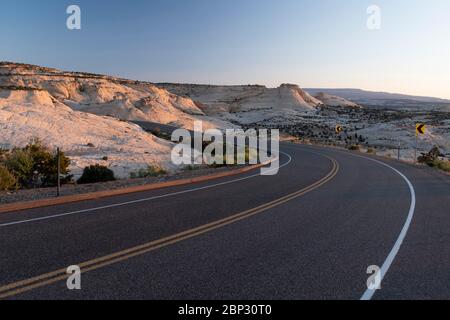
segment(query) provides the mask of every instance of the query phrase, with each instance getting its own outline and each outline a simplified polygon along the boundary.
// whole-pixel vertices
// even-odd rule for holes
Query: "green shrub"
[[[450,161],[448,160],[440,160],[436,159],[432,164],[429,164],[429,166],[438,168],[439,169],[448,172],[450,172]]]
[[[432,148],[429,153],[425,154],[426,153],[422,153],[422,155],[418,157],[418,161],[419,163],[423,163],[433,167],[435,163],[442,154],[441,153],[438,147],[436,147],[436,146]]]
[[[84,169],[82,177],[76,182],[79,184],[84,184],[102,182],[114,181],[115,179],[114,172],[106,167],[96,164],[98,165],[92,165]]]
[[[23,187],[31,187],[42,186],[46,187],[55,186],[57,182],[58,164],[58,157],[56,153],[52,153],[48,148],[44,146],[40,140],[36,139],[22,149],[17,148],[12,150],[6,157],[5,163],[9,170],[17,177],[19,184]],[[70,159],[65,156],[63,152],[60,152],[60,171],[63,176],[62,183],[67,183],[71,181],[72,177],[69,172]]]
[[[52,152],[46,147],[38,140],[36,140],[27,146],[26,145],[25,150],[29,152],[34,162],[33,172],[37,172],[37,173],[41,178],[44,186],[54,186],[57,184],[58,172],[58,156],[56,152]],[[71,181],[73,176],[69,175],[69,171],[70,159],[65,156],[64,152],[60,151],[60,171],[61,175],[65,175],[61,182],[63,183],[67,183]]]
[[[17,181],[13,174],[4,166],[0,164],[0,191],[4,191],[14,189],[18,188],[17,187]]]
[[[183,170],[186,171],[192,171],[199,170],[200,168],[200,166],[196,165],[188,165],[184,167]]]
[[[147,168],[138,170],[137,172],[133,172],[129,175],[131,179],[141,178],[156,177],[167,174],[167,171],[161,168],[161,167],[149,165]]]
[[[7,155],[5,163],[6,167],[16,176],[22,186],[28,186],[32,179],[33,175],[34,161],[30,153],[31,152],[26,151],[22,149],[13,149],[11,153]]]

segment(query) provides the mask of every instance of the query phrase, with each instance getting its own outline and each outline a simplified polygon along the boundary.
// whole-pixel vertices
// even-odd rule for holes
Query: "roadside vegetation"
[[[3,191],[24,188],[51,187],[56,186],[58,169],[57,167],[58,159],[57,154],[48,148],[39,140],[35,139],[23,148],[15,148],[9,151],[2,151],[0,154],[0,189]],[[61,151],[60,156],[62,183],[67,183],[71,182],[73,177],[70,173],[68,168],[71,160],[65,156]]]
[[[148,165],[147,168],[144,168],[130,174],[130,178],[132,179],[143,178],[156,177],[164,175],[168,174],[167,173],[167,171],[160,167],[151,165]]]
[[[115,181],[116,179],[113,171],[109,169],[105,166],[100,165],[96,164],[98,165],[92,165],[88,167],[85,168],[81,177],[77,182],[79,184],[88,184],[93,183],[104,182]]]
[[[19,188],[18,187],[17,179],[15,177],[4,165],[0,164],[0,191],[4,191],[11,190]]]
[[[444,156],[441,152],[439,148],[435,146],[427,153],[422,153],[422,155],[418,158],[418,162],[429,166],[435,168],[448,172],[450,172],[450,161],[444,158]]]

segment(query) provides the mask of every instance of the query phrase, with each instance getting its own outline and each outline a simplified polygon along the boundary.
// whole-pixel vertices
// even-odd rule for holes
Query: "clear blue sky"
[[[140,80],[221,84],[245,84],[254,83],[276,86],[284,82],[297,83],[304,87],[352,87],[450,98],[450,0],[444,0],[186,0],[131,0],[127,1],[101,0],[2,0],[0,4],[0,60],[23,62],[72,70],[111,74]],[[77,3],[82,9],[82,31],[69,31],[66,27],[66,6]],[[381,30],[375,31],[366,29],[367,7],[376,3],[382,10]]]

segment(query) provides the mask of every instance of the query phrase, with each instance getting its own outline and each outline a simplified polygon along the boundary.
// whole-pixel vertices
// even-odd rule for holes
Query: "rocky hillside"
[[[175,169],[169,164],[171,145],[168,141],[161,140],[145,132],[138,126],[109,117],[104,117],[82,112],[75,111],[55,98],[47,91],[28,88],[4,87],[0,89],[0,149],[7,149],[24,146],[34,139],[39,138],[48,146],[52,148],[61,147],[72,160],[70,168],[74,176],[80,176],[84,167],[93,164],[100,164],[110,167],[118,177],[127,177],[131,171],[146,167],[149,164],[157,165],[168,169]]]
[[[341,97],[369,108],[388,109],[418,110],[427,111],[431,110],[438,111],[450,111],[450,100],[431,97],[416,96],[392,93],[367,91],[359,89],[312,89],[304,89],[310,94],[315,95],[322,93]]]
[[[275,118],[282,118],[288,121],[295,115],[307,112],[315,112],[317,107],[323,103],[307,93],[298,86],[290,84],[284,84],[277,88],[268,88],[264,86],[255,85],[241,86],[222,86],[179,84],[161,83],[156,85],[161,87],[177,95],[192,99],[198,102],[201,109],[208,115],[227,121],[244,125],[249,123],[269,121]]]
[[[107,76],[75,72],[67,72],[54,69],[22,64],[3,62],[0,66],[0,87],[17,88],[30,88],[47,91],[53,98],[75,110],[87,112],[99,115],[106,115],[123,120],[135,120],[155,122],[192,129],[194,120],[202,120],[206,128],[225,127],[229,125],[208,117],[198,107],[195,102],[188,98],[175,95],[150,83],[134,81]]]
[[[315,98],[322,102],[325,106],[335,107],[356,108],[361,108],[361,106],[353,102],[338,96],[328,94],[321,92],[320,92],[315,95]]]

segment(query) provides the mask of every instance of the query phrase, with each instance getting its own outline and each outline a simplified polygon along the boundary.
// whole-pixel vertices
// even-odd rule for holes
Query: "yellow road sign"
[[[416,124],[416,134],[421,135],[422,135],[426,133],[426,125],[424,124]]]

